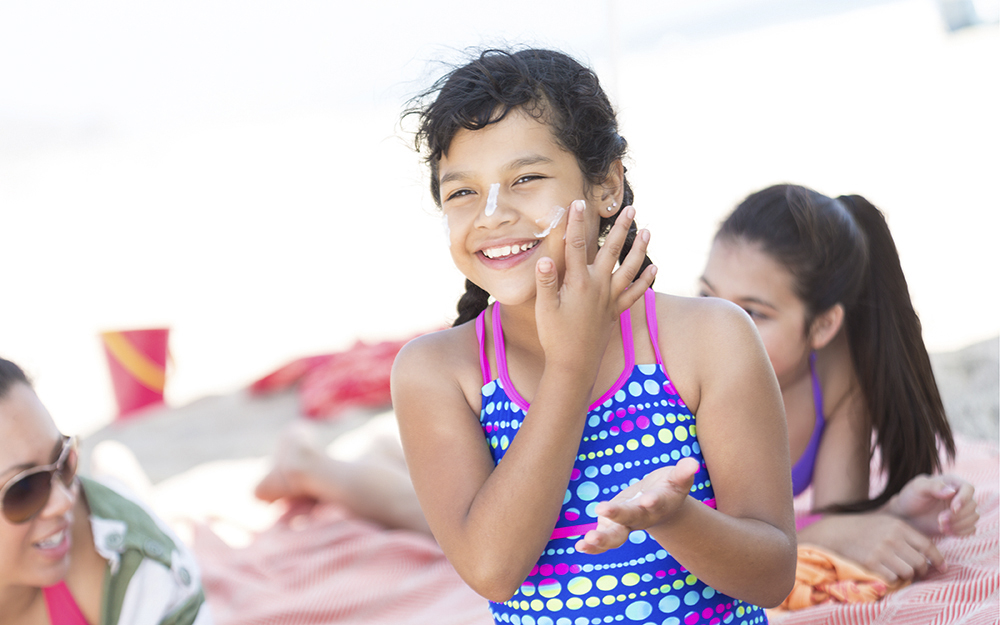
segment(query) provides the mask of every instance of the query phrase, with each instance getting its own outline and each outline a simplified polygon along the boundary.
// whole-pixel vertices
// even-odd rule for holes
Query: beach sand
[[[157,408],[127,420],[115,422],[86,438],[82,446],[84,470],[118,479],[142,496],[184,537],[190,537],[191,523],[208,523],[223,539],[235,545],[245,544],[253,534],[270,525],[285,508],[253,499],[253,487],[270,467],[270,456],[283,430],[302,418],[294,391],[256,397],[242,390],[232,394],[202,398],[183,406]],[[998,359],[999,338],[992,338],[952,352],[930,354],[945,406],[955,432],[970,438],[990,441],[1000,448],[1000,389]],[[339,446],[336,452],[347,457],[366,442],[363,436],[342,437],[346,433],[374,420],[392,427],[391,411],[350,411],[335,420],[312,420],[318,443]]]

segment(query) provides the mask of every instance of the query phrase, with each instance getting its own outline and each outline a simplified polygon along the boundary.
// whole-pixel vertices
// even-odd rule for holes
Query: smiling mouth
[[[485,257],[494,260],[509,257],[526,251],[533,248],[538,244],[538,240],[516,245],[507,245],[484,249],[480,251]]]
[[[42,549],[50,549],[60,545],[66,536],[67,530],[64,529],[39,542],[35,543],[36,546]]]

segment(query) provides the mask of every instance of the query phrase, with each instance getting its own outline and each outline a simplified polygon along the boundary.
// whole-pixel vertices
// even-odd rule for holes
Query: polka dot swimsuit
[[[595,507],[659,467],[675,465],[681,457],[691,457],[702,463],[691,490],[691,496],[714,508],[714,494],[696,435],[695,418],[678,395],[663,366],[658,347],[654,292],[645,293],[647,324],[656,355],[656,364],[635,364],[629,310],[620,317],[626,367],[614,385],[589,408],[584,432],[558,521],[544,552],[516,594],[506,603],[489,603],[495,622],[519,625],[596,625],[602,623],[676,625],[758,624],[767,622],[764,610],[714,591],[692,575],[644,531],[633,531],[624,545],[597,556],[575,552],[574,545],[581,536],[596,526]],[[499,463],[518,431],[529,406],[512,385],[507,369],[498,304],[493,306],[492,325],[499,376],[492,378],[484,344],[486,311],[476,320],[483,377],[481,423],[495,462]]]

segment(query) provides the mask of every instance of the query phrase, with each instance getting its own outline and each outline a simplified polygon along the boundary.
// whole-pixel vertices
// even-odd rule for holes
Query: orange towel
[[[898,581],[890,584],[853,562],[840,557],[819,547],[808,545],[799,545],[795,583],[791,592],[779,608],[787,610],[796,610],[824,603],[851,603],[877,601],[890,592],[906,586],[909,582]]]

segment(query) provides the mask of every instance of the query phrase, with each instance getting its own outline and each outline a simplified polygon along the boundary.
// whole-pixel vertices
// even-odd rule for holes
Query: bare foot
[[[273,467],[257,485],[254,492],[255,496],[263,501],[272,502],[282,498],[315,497],[313,493],[309,492],[307,475],[310,469],[325,452],[315,443],[313,429],[306,423],[294,423],[284,431],[279,441],[275,455]]]

